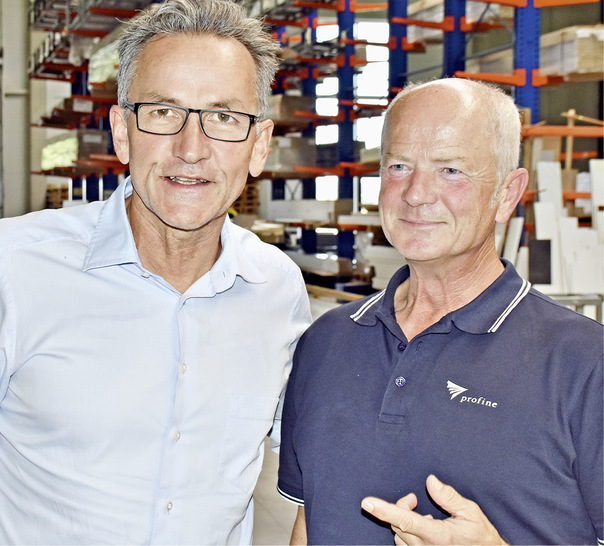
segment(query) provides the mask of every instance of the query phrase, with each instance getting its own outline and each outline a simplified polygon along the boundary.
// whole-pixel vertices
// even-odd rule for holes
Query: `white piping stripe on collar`
[[[369,299],[359,310],[349,317],[355,321],[356,321],[363,316],[363,315],[371,306],[382,298],[386,291],[383,290]]]
[[[512,311],[519,303],[528,293],[531,287],[531,283],[524,279],[520,289],[515,297],[504,311],[498,318],[488,331],[488,333],[492,333],[498,330],[498,329],[507,317]]]

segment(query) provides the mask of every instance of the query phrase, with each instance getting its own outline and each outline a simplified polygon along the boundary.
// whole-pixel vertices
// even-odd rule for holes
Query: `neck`
[[[439,265],[423,263],[409,263],[410,277],[398,287],[395,296],[395,307],[396,319],[406,336],[410,340],[446,315],[470,303],[492,284],[501,274],[504,268],[493,248],[493,252],[479,260],[468,261],[464,264],[451,263],[444,267]]]
[[[200,229],[192,231],[179,230],[168,226],[162,223],[152,223],[146,217],[135,213],[132,200],[128,198],[126,202],[126,208],[134,239],[143,267],[149,271],[160,276],[178,291],[183,293],[200,278],[210,270],[220,255],[221,249],[220,234],[224,221],[224,217],[217,219]]]

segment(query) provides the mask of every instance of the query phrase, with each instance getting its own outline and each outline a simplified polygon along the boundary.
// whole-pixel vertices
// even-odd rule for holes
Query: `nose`
[[[211,139],[205,135],[201,126],[199,115],[191,112],[182,130],[174,136],[174,152],[177,157],[188,163],[193,164],[208,157],[211,152]]]
[[[416,169],[407,177],[406,184],[403,191],[403,200],[413,207],[429,204],[433,204],[438,200],[437,182],[434,176],[429,173]]]

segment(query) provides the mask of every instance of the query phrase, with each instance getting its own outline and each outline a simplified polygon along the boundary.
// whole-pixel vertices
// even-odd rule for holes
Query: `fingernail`
[[[434,475],[430,475],[430,479],[432,480],[433,486],[434,488],[438,490],[442,489],[443,485],[438,478]]]
[[[366,511],[369,512],[373,512],[374,508],[374,504],[371,502],[367,500],[363,500],[361,504],[362,508]]]

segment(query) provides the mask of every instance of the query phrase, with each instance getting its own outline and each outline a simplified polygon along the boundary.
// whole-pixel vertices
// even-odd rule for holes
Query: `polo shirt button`
[[[187,367],[185,363],[183,362],[180,366],[181,372],[182,374],[186,373],[187,369]]]
[[[398,344],[398,350],[402,351],[406,349],[406,343],[402,342]]]
[[[172,510],[173,508],[173,503],[170,501],[169,501],[166,506],[166,508],[168,512]]]
[[[179,432],[178,430],[175,434],[175,439],[176,441],[180,440],[181,436],[180,430]]]
[[[400,376],[395,379],[395,383],[397,387],[402,388],[406,383],[406,379],[402,376]]]

